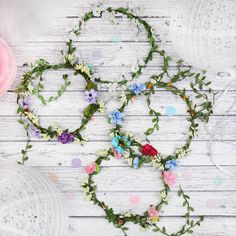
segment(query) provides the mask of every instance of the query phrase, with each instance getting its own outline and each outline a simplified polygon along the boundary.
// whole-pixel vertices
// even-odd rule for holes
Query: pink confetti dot
[[[207,208],[211,208],[211,209],[216,207],[216,201],[213,199],[208,199],[206,202],[206,206]]]
[[[191,172],[187,171],[185,171],[179,176],[185,180],[187,180],[191,181],[192,180],[192,176]]]
[[[58,183],[59,181],[59,179],[57,175],[53,173],[48,173],[48,175],[49,179],[55,183]]]
[[[75,192],[67,192],[65,196],[67,198],[65,199],[71,200],[75,200],[76,197]]]
[[[77,168],[81,167],[81,160],[78,158],[76,158],[72,160],[71,164],[73,168]]]
[[[138,205],[140,202],[140,198],[137,196],[131,196],[130,199],[130,203],[133,205]]]

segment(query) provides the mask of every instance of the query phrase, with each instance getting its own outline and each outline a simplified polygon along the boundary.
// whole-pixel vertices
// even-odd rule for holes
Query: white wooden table
[[[32,138],[33,146],[27,165],[33,166],[50,177],[62,192],[70,215],[70,231],[69,236],[109,236],[122,235],[122,233],[104,220],[102,211],[91,203],[84,200],[83,192],[80,186],[86,176],[83,167],[77,168],[72,167],[71,163],[73,159],[80,158],[83,166],[90,164],[96,157],[96,150],[110,147],[110,140],[107,134],[110,127],[106,121],[106,116],[96,115],[84,134],[90,139],[84,147],[74,144],[65,145],[55,142],[46,142]],[[200,126],[199,136],[192,142],[192,153],[180,162],[180,166],[177,171],[178,181],[173,188],[169,205],[162,210],[160,225],[165,224],[170,231],[176,230],[183,220],[183,211],[180,200],[175,196],[179,183],[190,196],[192,204],[195,209],[193,216],[206,215],[205,220],[201,227],[196,229],[193,235],[216,236],[234,236],[236,231],[236,178],[231,178],[221,173],[211,162],[207,152],[207,144],[208,136],[204,126]],[[13,90],[19,81],[23,71],[27,71],[27,66],[22,66],[26,62],[32,62],[39,57],[44,58],[53,63],[61,62],[60,51],[64,46],[64,41],[71,23],[76,22],[78,14],[88,9],[88,1],[69,0],[71,4],[65,18],[55,20],[55,27],[51,29],[50,35],[40,38],[35,41],[13,46],[16,55],[18,67],[18,77],[11,89],[5,96],[0,98],[0,151],[1,161],[18,161],[26,139],[24,131],[17,122],[16,107],[16,96]],[[101,19],[95,19],[90,22],[79,39],[77,45],[84,60],[94,65],[96,70],[106,79],[116,79],[121,74],[123,62],[127,69],[136,58],[148,50],[144,32],[135,42],[135,31],[129,28],[126,20],[121,20],[120,25],[114,26]],[[158,197],[157,193],[160,189],[160,173],[147,166],[137,171],[130,168],[123,161],[113,160],[104,164],[104,169],[96,179],[98,186],[98,196],[106,201],[118,211],[125,211],[129,209],[140,213],[147,209],[150,204],[158,203]],[[186,115],[183,103],[178,99],[165,91],[158,91],[152,101],[160,111],[164,112],[167,106],[174,106],[176,110],[175,116],[163,116],[161,120],[161,130],[151,137],[152,144],[161,151],[169,153],[175,147],[183,142],[187,128]],[[77,127],[81,119],[81,110],[85,105],[83,95],[84,85],[82,78],[73,78],[72,84],[60,100],[47,107],[43,107],[33,102],[44,124],[51,124],[56,123],[69,128]],[[216,162],[236,175],[236,107],[229,114],[223,136],[223,142],[215,142],[213,149]],[[142,16],[155,27],[161,36],[166,30],[170,8],[176,0],[137,0],[128,2],[132,5],[143,8]],[[137,99],[131,107],[127,110],[125,128],[141,134],[147,128],[150,123],[145,104],[142,99]],[[231,87],[225,99],[216,109],[209,123],[209,127],[213,127],[216,122],[225,112],[235,97],[236,87]],[[48,73],[45,95],[54,94],[61,82],[59,73]],[[232,79],[225,74],[209,76],[213,83],[212,88],[220,92]],[[159,70],[158,58],[155,58],[141,78],[146,78]],[[129,225],[130,229],[129,236],[159,235],[151,232],[141,232],[137,226]],[[163,47],[172,57],[177,58],[172,48],[168,35]],[[115,0],[110,5],[115,6],[126,6],[127,1]],[[140,204],[132,205],[129,199],[134,196],[140,197]],[[112,101],[108,107],[108,111],[115,109],[119,103]],[[188,88],[188,82],[183,82],[179,86]],[[122,41],[116,43],[118,37]]]

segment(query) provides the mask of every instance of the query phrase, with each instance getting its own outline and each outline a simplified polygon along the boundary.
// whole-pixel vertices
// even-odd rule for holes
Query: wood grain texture
[[[201,123],[198,137],[193,141],[190,156],[179,161],[179,167],[176,172],[178,180],[170,195],[170,204],[162,211],[160,225],[165,225],[171,231],[176,231],[183,221],[183,211],[180,200],[176,196],[176,192],[180,183],[190,197],[195,210],[192,216],[206,215],[206,219],[200,228],[195,229],[194,236],[235,236],[236,228],[236,128],[236,108],[232,108],[227,119],[223,116],[235,99],[236,84],[234,83],[225,97],[216,107],[208,125],[208,129],[213,129],[219,119],[225,119],[223,132],[217,133],[213,148],[215,162],[223,167],[228,173],[233,173],[235,177],[230,177],[220,172],[213,164],[208,154],[208,142],[209,136]],[[96,159],[96,151],[102,148],[110,148],[110,139],[107,134],[111,126],[107,124],[107,115],[98,115],[89,124],[85,133],[89,140],[83,147],[76,144],[63,145],[54,141],[48,142],[32,138],[33,148],[30,153],[30,159],[27,164],[33,167],[49,177],[57,186],[63,195],[70,219],[70,231],[68,236],[122,236],[123,234],[104,219],[104,213],[98,208],[85,200],[81,185],[86,177],[84,167]],[[17,121],[16,108],[16,96],[14,91],[23,73],[29,69],[25,62],[29,64],[39,58],[44,58],[51,63],[62,62],[61,50],[65,48],[64,40],[68,37],[67,33],[71,27],[77,23],[82,13],[90,9],[90,3],[96,2],[92,0],[81,1],[69,0],[65,18],[56,18],[47,35],[43,35],[34,41],[12,45],[16,56],[18,68],[17,78],[6,95],[0,98],[0,162],[14,162],[19,160],[21,150],[24,146],[26,137],[24,131]],[[148,50],[148,45],[145,33],[136,36],[137,30],[126,20],[120,19],[118,25],[112,25],[99,17],[89,22],[76,42],[80,51],[77,55],[86,62],[92,64],[96,72],[104,79],[113,81],[119,78],[123,71],[130,71],[132,63],[137,59],[143,57]],[[102,171],[95,179],[98,186],[98,196],[107,202],[118,211],[125,211],[132,208],[134,212],[142,213],[151,203],[155,204],[158,200],[158,192],[161,188],[160,173],[148,165],[141,169],[136,171],[128,167],[124,160],[111,160],[102,164]],[[184,142],[187,129],[185,106],[182,101],[160,88],[156,93],[152,100],[155,107],[164,114],[160,121],[161,130],[150,137],[151,142],[160,152],[169,153]],[[36,99],[32,100],[36,111],[41,117],[43,125],[56,124],[73,129],[79,125],[81,117],[81,110],[86,106],[83,95],[85,85],[81,76],[75,77],[70,70],[71,85],[61,99],[47,107],[40,105]],[[175,73],[176,69],[174,61],[179,59],[175,51],[168,33],[168,23],[170,19],[170,12],[178,0],[114,0],[108,1],[107,5],[115,7],[123,6],[140,7],[139,15],[147,20],[154,28],[163,40],[161,46],[175,60],[171,62],[171,73]],[[124,128],[135,131],[140,139],[144,139],[142,134],[151,123],[151,118],[147,116],[147,112],[144,100],[140,97],[126,110],[126,120]],[[44,96],[50,96],[55,93],[62,81],[61,76],[69,71],[62,70],[46,72]],[[208,78],[212,83],[212,88],[220,94],[235,78],[226,73],[208,73]],[[156,56],[144,71],[138,81],[147,81],[151,75],[159,73],[162,65],[161,57]],[[141,232],[137,226],[128,225],[130,229],[129,236],[153,236],[158,234],[150,232]],[[173,117],[165,115],[165,108],[170,105],[176,107],[176,113]],[[190,90],[189,79],[176,84],[181,88]],[[78,168],[72,167],[72,160],[79,157],[83,165]],[[134,195],[140,197],[140,203],[134,206],[130,202],[130,197]],[[120,104],[112,100],[108,105],[107,114]],[[102,96],[106,96],[107,88],[103,88]],[[192,91],[187,92],[192,96]]]
[[[34,166],[61,166],[59,165],[70,167],[73,159],[80,158],[82,162],[82,166],[90,165],[96,158],[96,152],[102,148],[107,150],[111,144],[109,141],[96,141],[94,142],[90,141],[82,147],[76,144],[66,145],[56,142],[39,142],[33,142],[33,148],[30,152],[30,158],[27,164]],[[183,158],[180,162],[181,166],[211,166],[212,163],[208,154],[207,142],[203,141],[195,141],[192,142],[191,149],[191,154],[187,158]],[[213,148],[213,152],[216,163],[226,166],[235,165],[236,147],[235,149],[236,141],[227,141],[223,142],[215,141]],[[14,141],[14,149],[12,149],[12,141],[7,142],[2,140],[0,143],[1,156],[3,161],[18,161],[19,159],[21,150],[23,146],[24,142],[20,141]],[[169,153],[174,150],[175,147],[181,145],[182,141],[153,141],[152,143],[161,153]],[[109,160],[111,161],[102,163],[102,166],[125,166],[127,165],[125,161]],[[60,150],[55,154],[55,150]]]
[[[89,217],[87,218],[71,218],[70,223],[71,226],[69,236],[75,236],[79,235],[88,236],[95,236],[106,235],[122,236],[122,233],[107,222],[102,218],[93,218]],[[201,227],[197,228],[195,232],[191,235],[196,236],[231,236],[235,234],[236,227],[235,223],[235,217],[207,217],[203,223]],[[163,217],[162,222],[159,224],[162,226],[167,226],[169,232],[176,232],[176,228],[179,228],[182,224],[184,220],[179,217]],[[155,236],[159,234],[149,231],[145,232],[141,231],[138,226],[133,226],[129,224],[130,232],[129,230],[129,235],[134,236]]]

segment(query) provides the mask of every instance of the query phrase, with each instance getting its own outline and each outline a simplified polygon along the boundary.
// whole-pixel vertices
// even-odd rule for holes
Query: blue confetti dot
[[[176,115],[176,110],[174,106],[170,105],[168,106],[166,106],[165,111],[165,115],[169,116],[173,116]]]
[[[88,64],[86,65],[90,68],[89,69],[93,71],[94,69],[94,65],[92,64]]]
[[[122,41],[121,35],[117,34],[116,34],[112,36],[112,42],[114,42],[118,43]]]
[[[214,184],[218,187],[223,183],[223,179],[221,177],[217,176],[216,176],[213,181],[214,181]]]

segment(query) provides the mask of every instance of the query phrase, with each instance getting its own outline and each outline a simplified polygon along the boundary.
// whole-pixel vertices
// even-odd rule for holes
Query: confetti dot
[[[221,177],[217,176],[213,179],[215,185],[218,187],[223,183],[223,181]]]
[[[173,116],[176,115],[176,110],[174,106],[168,105],[170,106],[166,106],[165,111],[165,115],[169,116]]]
[[[88,64],[86,65],[90,68],[89,69],[93,71],[94,69],[94,65],[92,64]]]
[[[102,58],[102,52],[98,50],[96,50],[92,52],[92,57],[94,60],[98,60]]]
[[[81,167],[81,160],[78,158],[74,158],[76,159],[73,159],[71,163],[72,167],[77,168]]]
[[[140,202],[140,198],[137,196],[131,196],[130,199],[130,203],[133,205],[138,205]]]
[[[206,202],[206,206],[207,208],[211,208],[211,209],[216,207],[216,201],[213,199],[208,199]]]
[[[112,36],[112,42],[114,42],[118,43],[122,41],[121,35],[117,34],[116,34]]]
[[[67,192],[65,195],[66,199],[71,200],[75,200],[76,197],[75,192]]]
[[[58,183],[59,181],[59,179],[57,175],[53,173],[48,173],[48,175],[49,179],[55,183]]]
[[[185,179],[186,180],[191,181],[192,180],[192,176],[191,172],[187,171],[186,171],[181,174],[181,178]]]

